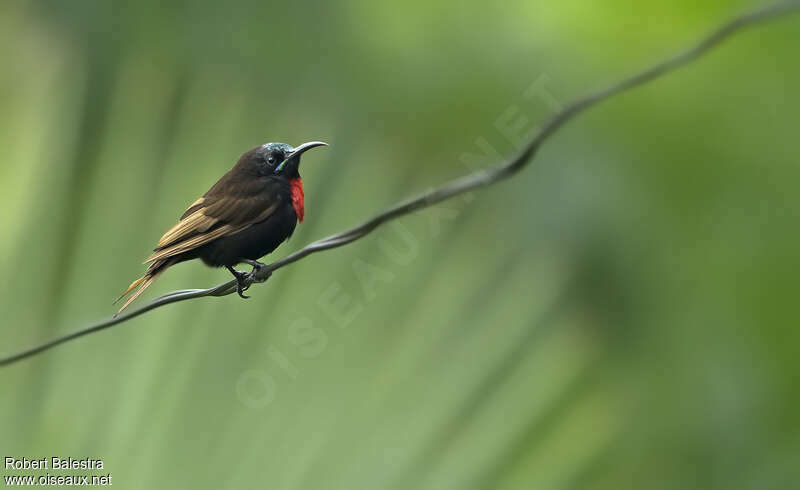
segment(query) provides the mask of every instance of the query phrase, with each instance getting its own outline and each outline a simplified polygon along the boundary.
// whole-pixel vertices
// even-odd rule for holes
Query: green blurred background
[[[514,179],[406,218],[346,248],[309,257],[250,290],[251,300],[209,298],[172,305],[0,371],[0,456],[102,458],[116,488],[425,489],[786,489],[800,479],[800,407],[796,277],[800,268],[798,115],[800,111],[800,17],[749,30],[689,67],[592,110],[551,139],[531,166]],[[508,121],[529,131],[561,105],[681,49],[753,3],[729,0],[653,2],[371,2],[115,2],[6,0],[0,4],[0,313],[0,352],[4,355],[111,315],[115,297],[144,270],[140,263],[163,231],[247,149],[269,141],[327,140],[332,146],[306,154],[302,168],[306,189],[306,220],[273,258],[352,225],[395,202],[494,159],[480,157],[487,145],[503,156],[514,154],[516,139]],[[193,262],[174,267],[146,293],[145,300],[174,289],[213,286],[230,276]]]

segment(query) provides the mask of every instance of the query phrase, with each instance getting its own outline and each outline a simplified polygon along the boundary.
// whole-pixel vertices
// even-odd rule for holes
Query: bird
[[[303,183],[299,173],[300,157],[309,149],[329,145],[320,141],[311,141],[295,147],[285,143],[267,143],[253,148],[241,155],[236,164],[204,194],[187,208],[177,223],[162,236],[151,254],[144,262],[148,266],[143,276],[132,282],[115,303],[130,295],[118,311],[117,316],[146,290],[166,270],[177,263],[198,258],[209,267],[225,267],[236,278],[239,297],[248,298],[242,293],[248,288],[244,280],[249,274],[233,268],[243,262],[253,267],[253,272],[266,266],[257,260],[270,253],[291,236],[298,222],[302,222],[305,215]]]

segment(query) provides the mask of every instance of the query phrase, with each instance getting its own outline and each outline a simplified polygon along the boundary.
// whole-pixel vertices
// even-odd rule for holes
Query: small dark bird
[[[247,274],[233,268],[237,263],[246,263],[257,269],[264,266],[258,259],[274,250],[292,234],[298,221],[302,223],[304,216],[304,193],[299,171],[300,157],[307,150],[328,144],[316,141],[305,143],[295,148],[285,143],[267,143],[244,153],[230,170],[200,198],[190,205],[177,224],[162,236],[152,254],[143,262],[149,265],[144,276],[133,282],[117,301],[134,291],[119,310],[117,315],[129,305],[169,267],[183,261],[199,258],[208,266],[217,267],[225,266],[234,276],[238,283],[237,293],[245,299],[243,281]]]

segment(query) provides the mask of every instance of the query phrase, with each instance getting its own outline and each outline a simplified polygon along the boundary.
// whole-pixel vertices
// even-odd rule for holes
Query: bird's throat
[[[302,222],[304,217],[304,192],[301,178],[297,177],[290,180],[290,186],[292,202],[298,221],[298,222]]]

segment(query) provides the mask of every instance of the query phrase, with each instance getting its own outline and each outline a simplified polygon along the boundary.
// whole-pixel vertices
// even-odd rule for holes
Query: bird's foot
[[[250,282],[248,281],[248,277],[251,273],[242,272],[237,270],[230,266],[226,266],[229,271],[233,274],[237,282],[237,293],[240,297],[247,300],[250,297],[242,293],[250,287]]]
[[[252,266],[253,268],[249,275],[252,282],[264,282],[271,276],[271,272],[264,276],[261,271],[268,267],[266,264],[256,261],[257,260],[244,259],[242,262]]]

